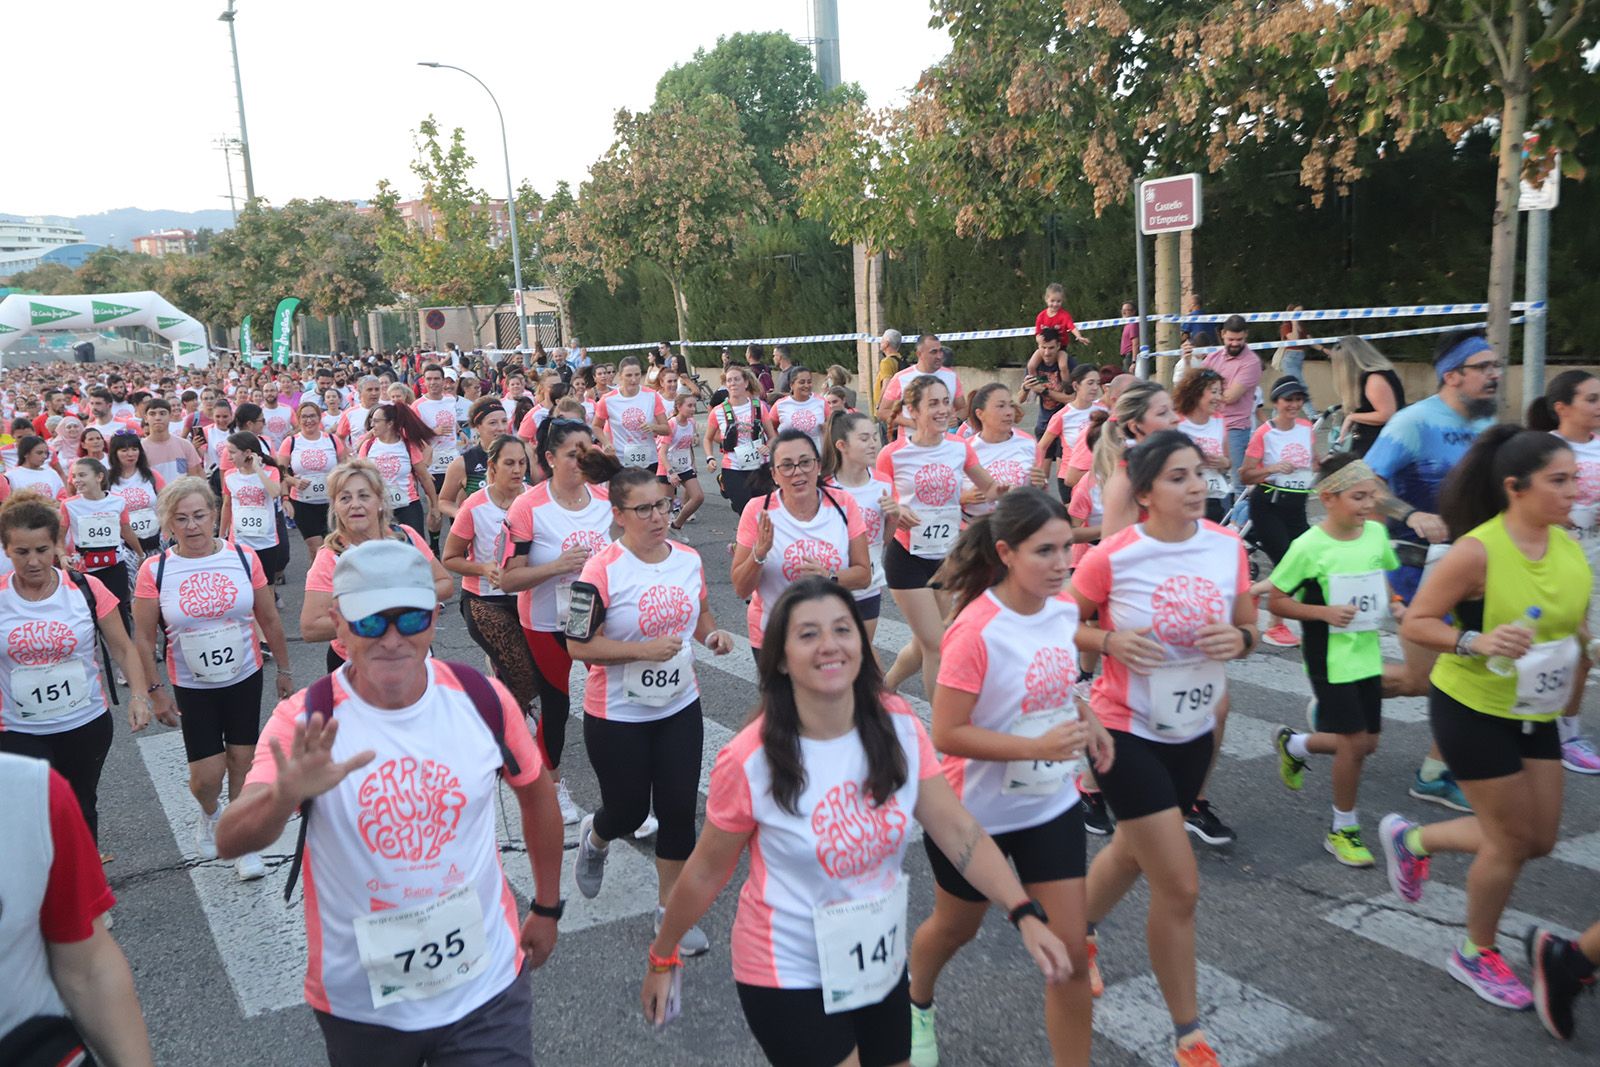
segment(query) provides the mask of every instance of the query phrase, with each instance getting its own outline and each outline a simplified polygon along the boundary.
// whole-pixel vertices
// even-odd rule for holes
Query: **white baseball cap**
[[[333,596],[343,617],[349,621],[396,608],[433,610],[438,602],[430,559],[409,542],[384,539],[365,542],[346,550],[339,556],[332,579]]]

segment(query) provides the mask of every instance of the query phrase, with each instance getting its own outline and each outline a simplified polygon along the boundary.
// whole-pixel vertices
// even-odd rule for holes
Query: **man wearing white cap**
[[[309,964],[304,988],[325,1039],[330,1064],[532,1066],[531,994],[523,967],[540,967],[556,944],[563,828],[553,787],[514,699],[500,683],[428,655],[438,610],[431,567],[408,543],[372,540],[343,552],[333,575],[332,622],[350,654],[344,667],[275,708],[242,794],[226,810],[217,832],[219,853],[230,856],[272,845],[297,809],[301,810]],[[532,914],[521,924],[500,864],[494,812],[501,776],[518,799],[536,887]]]

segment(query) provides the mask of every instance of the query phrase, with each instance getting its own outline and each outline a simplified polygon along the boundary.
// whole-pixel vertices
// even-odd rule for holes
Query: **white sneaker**
[[[199,858],[203,860],[215,860],[218,856],[215,835],[216,827],[222,812],[220,803],[215,812],[208,817],[202,810],[198,813],[194,835],[195,849]]]
[[[652,811],[647,817],[645,821],[634,831],[633,835],[635,839],[642,840],[647,839],[656,833],[659,827],[659,823]]]
[[[571,796],[566,784],[563,780],[556,783],[557,796],[562,818],[563,825],[573,825],[579,822],[581,815]]]
[[[259,853],[249,852],[238,857],[235,862],[236,875],[240,881],[252,881],[264,878],[267,872],[264,862]]]

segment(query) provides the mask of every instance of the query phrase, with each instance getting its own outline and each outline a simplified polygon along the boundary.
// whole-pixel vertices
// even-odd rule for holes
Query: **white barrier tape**
[[[1368,340],[1428,335],[1467,329],[1484,328],[1485,322],[1471,323],[1455,323],[1445,326],[1378,332],[1355,335]],[[1251,343],[1249,347],[1254,350],[1336,344],[1348,335],[1333,336]],[[1153,357],[1182,355],[1181,349],[1147,352],[1141,350],[1141,354]],[[1221,350],[1221,346],[1192,347],[1192,352],[1198,356]],[[1525,323],[1530,316],[1520,315],[1512,318],[1509,323],[1513,325]]]
[[[1485,303],[1417,305],[1360,308],[1240,313],[1245,322],[1265,322],[1422,317],[1488,313],[1489,305]],[[1151,320],[1172,323],[1200,322],[1219,323],[1231,318],[1231,314],[1189,314],[1178,315],[1150,316]],[[1511,310],[1543,315],[1548,311],[1545,301],[1518,301],[1511,304]]]

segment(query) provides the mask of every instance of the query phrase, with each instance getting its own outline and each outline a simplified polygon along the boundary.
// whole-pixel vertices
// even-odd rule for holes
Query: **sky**
[[[505,111],[512,176],[548,195],[559,179],[578,184],[611,142],[614,110],[648,108],[660,74],[729,33],[774,30],[809,38],[810,0],[690,0],[673,5],[635,0],[417,2],[413,0],[238,0],[237,31],[256,192],[278,205],[296,197],[368,199],[385,176],[406,196],[418,192],[410,171],[415,127],[431,112],[445,129],[460,126],[478,163],[475,181],[496,196],[504,196],[505,174],[493,106],[485,92],[460,72],[417,67],[424,59],[466,67],[490,86]],[[8,4],[5,77],[13,102],[35,100],[12,114],[41,139],[0,175],[0,213],[77,216],[120,207],[191,210],[227,207],[227,169],[218,140],[237,136],[238,117],[226,23],[216,21],[227,0],[58,0]],[[929,0],[839,0],[842,77],[860,83],[874,106],[896,102],[949,47],[944,32],[928,28]],[[242,172],[234,156],[236,192],[243,202]]]

